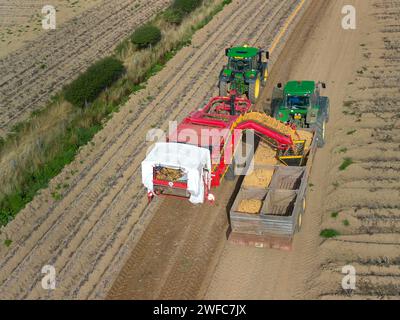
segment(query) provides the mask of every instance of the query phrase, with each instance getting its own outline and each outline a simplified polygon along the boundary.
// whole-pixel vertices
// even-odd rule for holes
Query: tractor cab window
[[[247,59],[237,59],[231,58],[229,61],[229,68],[237,72],[243,72],[249,69],[251,69],[251,61]]]
[[[310,97],[308,96],[288,96],[287,99],[287,106],[290,108],[297,108],[295,107],[302,108],[307,108],[310,104]]]

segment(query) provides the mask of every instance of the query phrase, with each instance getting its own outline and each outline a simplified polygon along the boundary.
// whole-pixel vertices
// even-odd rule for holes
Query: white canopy
[[[155,144],[153,148],[142,163],[142,182],[149,191],[153,191],[153,168],[157,166],[182,169],[187,173],[188,181],[188,191],[191,195],[189,201],[193,203],[202,203],[204,200],[204,185],[203,180],[204,174],[203,169],[207,169],[211,173],[211,169],[210,150],[187,144],[161,142]]]

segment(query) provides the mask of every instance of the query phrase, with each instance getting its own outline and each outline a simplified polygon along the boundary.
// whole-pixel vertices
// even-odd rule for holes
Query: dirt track
[[[47,32],[28,43],[21,48],[0,59],[0,72],[2,76],[0,82],[0,135],[4,135],[15,123],[26,118],[34,110],[41,107],[60,89],[96,60],[109,54],[119,42],[131,33],[133,29],[146,21],[169,4],[171,0],[127,0],[115,1],[105,0],[98,5],[87,10],[63,24],[55,30]]]
[[[154,127],[166,129],[168,120],[181,118],[216,91],[217,76],[223,63],[224,48],[230,44],[246,42],[262,46],[268,45],[298,1],[254,1],[250,3],[243,0],[231,4],[194,37],[192,46],[183,49],[169,62],[164,70],[150,80],[146,90],[133,96],[124,108],[109,121],[104,130],[97,134],[92,144],[83,148],[76,160],[69,166],[37,197],[5,228],[0,236],[2,241],[8,237],[14,241],[10,248],[0,247],[0,297],[19,298],[100,298],[104,296],[129,254],[141,226],[139,222],[147,205],[145,193],[140,180],[140,164],[150,143],[145,143],[145,132]],[[51,292],[44,292],[40,285],[42,275],[40,271],[44,264],[53,264],[57,271],[58,290]],[[70,186],[61,193],[63,197],[59,202],[52,199],[51,194],[58,184],[67,181]],[[151,209],[144,212],[151,217]]]

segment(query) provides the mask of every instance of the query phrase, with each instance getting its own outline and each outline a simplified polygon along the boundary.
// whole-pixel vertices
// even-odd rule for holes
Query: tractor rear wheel
[[[266,66],[263,70],[262,75],[262,86],[265,86],[266,85],[269,74],[268,73],[268,69]]]
[[[222,79],[219,83],[219,95],[223,97],[229,96],[228,95],[228,86],[229,86],[228,82],[227,82],[223,80]]]
[[[249,97],[250,101],[254,104],[256,103],[260,94],[261,88],[261,83],[260,76],[257,76],[256,80],[249,85]]]
[[[327,97],[320,97],[320,107],[323,112],[325,116],[326,122],[330,121],[329,120],[330,106],[329,98]]]
[[[311,127],[315,129],[316,133],[317,145],[318,148],[322,148],[325,144],[325,140],[326,124],[326,115],[322,112],[318,118],[316,123],[311,126]]]

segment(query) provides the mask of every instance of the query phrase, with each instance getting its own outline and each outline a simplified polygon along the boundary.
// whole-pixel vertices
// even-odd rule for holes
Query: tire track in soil
[[[62,235],[66,233],[71,232],[70,234],[73,235],[71,231],[75,225],[80,225],[79,222],[90,220],[89,216],[90,208],[91,207],[83,206],[78,216],[73,216],[70,211],[74,206],[76,207],[79,202],[74,200],[79,200],[82,198],[86,198],[86,204],[94,204],[93,208],[95,208],[99,203],[101,199],[107,195],[107,190],[110,186],[107,184],[115,184],[117,180],[111,181],[102,180],[100,185],[96,184],[93,188],[89,188],[90,192],[86,190],[84,185],[82,189],[76,190],[72,187],[73,192],[68,192],[64,195],[64,199],[59,203],[53,204],[47,212],[47,216],[45,217],[41,216],[35,225],[34,230],[42,229],[42,236],[40,236],[41,232],[34,233],[30,232],[25,237],[21,237],[18,242],[19,243],[18,247],[14,247],[6,259],[2,259],[1,267],[5,269],[8,267],[11,272],[17,273],[23,269],[20,263],[19,265],[20,252],[28,238],[30,243],[36,243],[45,247],[49,240],[46,238],[50,231],[52,231],[54,235],[56,229],[55,226],[59,226],[63,222],[63,233],[60,233],[59,239],[54,239],[53,243],[61,243],[64,247],[68,245],[68,240]],[[95,156],[94,162],[89,164],[86,168],[86,174],[97,165],[96,169],[101,168],[105,168],[104,163],[99,161],[102,155],[101,152]],[[40,251],[43,255],[43,248],[42,250],[31,248],[28,246],[23,249],[29,254],[24,256],[22,253],[24,263],[29,264],[33,256],[28,253]],[[94,181],[100,180],[98,175],[99,171],[93,170],[92,178],[97,180],[89,180],[86,186],[92,186]],[[46,221],[46,225],[51,227],[46,234],[44,223],[45,219],[49,218],[50,214],[54,214],[51,221]],[[126,170],[127,164],[131,163],[133,158],[130,158],[125,162],[125,169],[118,171],[118,175],[122,175],[123,171]],[[10,277],[6,282],[3,281],[3,287],[5,283],[9,284],[10,284],[12,278],[15,280],[19,277]],[[36,213],[41,206],[39,205],[45,206],[43,200],[41,204],[35,205]],[[69,224],[65,223],[64,216],[69,214]],[[76,182],[81,179],[85,178],[84,175],[79,175],[74,182]],[[113,159],[108,157],[106,164],[111,164]],[[117,150],[111,150],[108,154],[114,155],[119,153],[113,153]],[[107,167],[106,169],[111,171],[112,167]],[[57,248],[51,248],[51,253]],[[61,214],[64,219],[59,219]],[[71,252],[73,248],[69,248],[69,252]],[[124,125],[125,129],[130,126]],[[123,166],[124,164],[121,163],[117,165]],[[144,195],[139,193],[139,197]],[[86,210],[86,216],[83,214]],[[31,285],[30,289],[33,289],[32,284]],[[58,215],[56,214],[55,210],[57,210]],[[123,143],[122,147],[126,147]],[[109,148],[105,148],[106,150],[110,150]],[[100,193],[102,189],[104,193]],[[29,238],[29,234],[33,235]],[[120,137],[120,134],[115,135]],[[113,142],[112,146],[116,144]],[[52,260],[54,262],[54,255]],[[77,196],[78,194],[83,197]],[[54,222],[58,219],[57,223]],[[124,141],[127,141],[127,137]],[[120,153],[118,159],[121,156]],[[68,255],[65,252],[64,255]],[[119,145],[120,149],[121,145]],[[31,209],[32,205],[30,205]]]
[[[0,73],[4,75],[0,81],[0,130],[5,132],[10,129],[12,125],[27,117],[31,111],[43,106],[48,100],[52,94],[60,89],[96,60],[112,52],[113,48],[135,28],[155,15],[169,4],[170,0],[152,0],[148,1],[136,0],[125,0],[116,2],[112,1],[105,1],[100,5],[88,10],[79,16],[72,19],[56,30],[48,32],[25,46],[0,60]],[[132,10],[134,3],[137,7]]]

